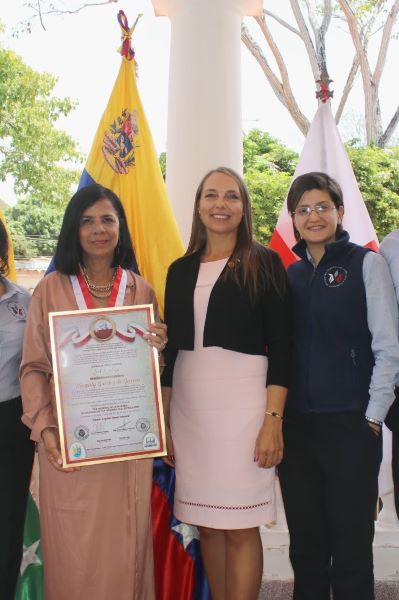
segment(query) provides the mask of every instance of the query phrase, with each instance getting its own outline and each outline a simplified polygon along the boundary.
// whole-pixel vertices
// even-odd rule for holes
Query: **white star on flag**
[[[194,526],[189,525],[185,523],[178,523],[171,529],[174,531],[182,535],[183,539],[183,544],[185,550],[194,538],[199,540],[199,534],[198,529]]]
[[[30,564],[34,564],[41,565],[42,563],[36,552],[40,542],[40,540],[36,541],[29,546],[23,546],[23,555],[20,570],[21,576]]]

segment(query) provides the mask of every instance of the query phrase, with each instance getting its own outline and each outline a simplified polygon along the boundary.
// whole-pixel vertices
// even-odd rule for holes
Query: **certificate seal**
[[[102,315],[95,318],[90,324],[90,329],[89,329],[91,337],[96,340],[101,342],[110,340],[115,335],[116,331],[116,325],[112,318]]]
[[[70,460],[78,460],[86,458],[86,450],[83,444],[79,442],[73,442],[69,448],[69,456]]]
[[[148,433],[144,436],[143,441],[143,449],[151,449],[158,448],[159,446],[159,441],[157,436],[153,433]]]
[[[150,422],[149,420],[144,418],[141,418],[137,420],[136,425],[136,429],[141,432],[146,433],[150,428]]]
[[[77,427],[76,426],[74,433],[76,439],[80,441],[82,440],[86,440],[89,436],[89,430],[86,426],[82,425]]]

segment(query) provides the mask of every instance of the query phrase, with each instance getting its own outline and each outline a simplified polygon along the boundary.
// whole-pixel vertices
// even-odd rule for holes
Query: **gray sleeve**
[[[375,362],[370,383],[370,400],[365,414],[369,417],[381,421],[385,419],[388,410],[394,399],[394,387],[399,374],[398,308],[395,293],[387,264],[382,256],[370,251],[365,257],[363,264],[363,277],[366,293],[368,326],[372,337],[372,350]]]
[[[388,265],[390,273],[394,285],[397,301],[399,305],[399,229],[386,237],[383,241],[380,246],[380,253],[385,259]]]

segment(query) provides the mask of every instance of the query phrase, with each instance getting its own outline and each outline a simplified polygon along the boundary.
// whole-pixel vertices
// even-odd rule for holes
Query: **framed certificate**
[[[153,305],[140,305],[136,306],[49,313],[52,357],[59,429],[63,467],[78,466],[166,455],[165,433],[160,387],[158,355],[157,350],[149,346],[143,336],[153,318]]]

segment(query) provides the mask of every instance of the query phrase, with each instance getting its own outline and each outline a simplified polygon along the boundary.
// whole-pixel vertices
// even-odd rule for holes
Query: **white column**
[[[263,0],[152,0],[156,15],[169,17],[171,21],[171,39],[168,108],[167,151],[167,168],[166,183],[183,239],[187,243],[190,232],[195,191],[201,178],[209,169],[221,166],[228,166],[242,173],[241,59],[241,26],[243,15],[262,15]]]

